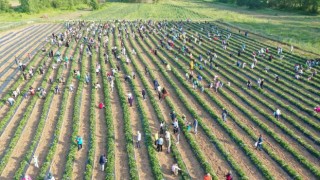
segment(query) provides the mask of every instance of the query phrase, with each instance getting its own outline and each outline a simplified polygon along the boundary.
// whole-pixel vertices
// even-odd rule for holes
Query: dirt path
[[[62,179],[61,178],[63,174],[63,170],[65,166],[66,158],[67,151],[72,143],[73,142],[69,142],[71,134],[72,134],[72,125],[73,121],[72,120],[74,107],[73,104],[75,97],[76,92],[78,88],[78,84],[79,82],[74,77],[72,81],[75,86],[74,92],[71,93],[68,97],[66,108],[67,110],[64,115],[64,119],[63,123],[61,127],[61,130],[59,138],[59,142],[56,149],[55,154],[51,163],[51,173],[52,171],[54,177],[60,179]],[[78,68],[75,69],[79,69],[80,66],[78,64]]]
[[[129,178],[128,155],[126,149],[126,143],[124,133],[123,114],[122,109],[120,105],[119,96],[118,92],[116,88],[114,88],[114,91],[110,94],[112,94],[111,101],[112,106],[111,107],[112,113],[114,117],[113,121],[115,129],[115,176],[117,180],[124,179],[129,179]]]
[[[105,110],[100,110],[99,108],[95,107],[95,115],[96,113],[95,125],[96,129],[95,133],[96,142],[95,157],[95,161],[93,171],[93,179],[105,179],[106,174],[104,172],[100,171],[99,159],[102,154],[106,154],[106,135],[107,129],[105,121]],[[97,105],[101,102],[104,102],[104,98],[111,98],[109,97],[104,97],[103,93],[103,89],[97,89],[99,90],[94,90],[96,98],[96,102],[93,104]],[[101,74],[97,76],[97,80],[102,87],[102,78]]]
[[[83,148],[79,151],[76,153],[73,166],[73,178],[78,179],[84,177],[85,167],[87,163],[89,146],[89,139],[90,129],[89,125],[90,115],[90,105],[91,97],[90,95],[92,91],[91,90],[92,86],[90,85],[94,82],[90,82],[89,85],[84,85],[82,93],[81,107],[80,111],[79,128],[79,134],[77,134],[83,138]],[[90,72],[90,60],[91,59],[87,58],[81,62],[85,64],[85,72]]]

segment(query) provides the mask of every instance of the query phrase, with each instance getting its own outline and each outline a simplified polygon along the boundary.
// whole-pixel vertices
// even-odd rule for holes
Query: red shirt
[[[208,175],[205,175],[204,178],[204,180],[212,180],[212,177]]]
[[[232,180],[233,179],[231,175],[229,174],[227,175],[226,176],[226,180]]]
[[[100,103],[99,106],[100,109],[104,108],[104,104],[102,103]]]

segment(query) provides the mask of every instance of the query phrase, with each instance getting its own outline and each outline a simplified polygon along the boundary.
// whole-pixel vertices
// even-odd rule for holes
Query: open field
[[[2,161],[0,165],[0,179],[18,179],[25,174],[37,179],[43,179],[50,171],[58,179],[201,179],[206,172],[210,173],[214,179],[223,179],[229,170],[236,179],[319,179],[320,135],[319,116],[312,109],[320,103],[319,89],[320,85],[319,73],[308,80],[314,70],[319,71],[319,64],[304,72],[300,80],[295,79],[294,64],[305,64],[306,60],[297,53],[283,52],[284,58],[280,60],[275,46],[268,44],[260,38],[254,39],[235,32],[231,34],[218,22],[184,22],[170,21],[161,24],[138,22],[115,23],[108,21],[101,24],[88,22],[72,25],[74,31],[66,33],[61,46],[52,42],[52,33],[66,32],[63,24],[35,24],[1,36],[1,68],[1,86],[0,157]],[[160,122],[165,122],[171,135],[171,145],[169,154],[167,142],[163,147],[163,152],[158,152],[154,144],[154,135],[160,131]],[[36,72],[25,81],[11,54],[20,54],[22,60],[26,52],[34,51],[30,60],[26,59],[27,73],[32,66]],[[42,87],[47,93],[44,98],[40,98],[39,92],[26,98],[22,96],[29,91],[29,87],[37,88]],[[154,86],[154,79],[170,94],[160,101]],[[173,132],[172,120],[169,114],[174,110],[176,114],[179,127],[179,136]],[[13,106],[4,103],[18,86],[22,93],[16,97]],[[262,48],[268,48],[270,52],[255,56],[257,62],[254,68],[249,68],[254,61],[252,52]],[[105,153],[108,161],[104,173],[99,168],[99,156]],[[177,162],[182,171],[179,176],[172,176],[171,165]],[[187,128],[188,122],[193,123],[194,119],[198,120],[197,134]],[[62,62],[57,62],[57,57],[48,57],[48,50],[61,53]],[[263,139],[262,151],[255,149],[254,145],[260,134]],[[84,139],[82,149],[78,151],[75,140],[78,135]],[[137,130],[141,132],[141,148],[136,147]],[[277,107],[281,110],[280,120],[276,119],[273,114]],[[227,120],[223,121],[222,117],[223,107],[228,111]],[[35,167],[32,158],[34,154],[38,158],[39,168]],[[127,98],[130,92],[134,98],[131,108]],[[263,89],[256,83],[258,78],[264,79]],[[146,100],[140,95],[143,88],[146,92]],[[247,88],[247,80],[252,81],[252,89]],[[192,73],[194,78],[186,79],[186,73]],[[237,67],[237,60],[248,65]],[[219,82],[224,84],[215,91],[215,85]],[[100,101],[106,106],[102,109],[97,108]],[[246,46],[239,56],[238,52],[244,43]],[[45,69],[42,75],[38,71],[41,66]],[[225,50],[221,44],[224,41],[228,43]],[[275,57],[272,61],[268,60],[270,53]],[[60,93],[54,93],[57,85],[60,89]],[[279,75],[279,82],[275,81],[275,75]],[[190,71],[191,60],[195,67]],[[112,74],[114,68],[121,71]],[[46,54],[41,51],[42,47],[46,49]],[[124,78],[130,74],[130,80]],[[97,82],[102,88],[96,88]],[[91,40],[85,41],[84,36]],[[79,75],[73,71],[79,70]],[[194,81],[199,81],[196,87]],[[208,87],[213,82],[213,88]],[[65,45],[67,39],[69,46]],[[44,41],[47,36],[48,42]],[[90,77],[88,82],[86,76]]]

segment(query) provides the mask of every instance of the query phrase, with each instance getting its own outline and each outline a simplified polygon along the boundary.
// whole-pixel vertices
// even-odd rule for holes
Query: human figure
[[[224,108],[223,107],[222,114],[222,118],[224,122],[226,122],[228,113],[226,109]]]
[[[231,171],[229,171],[226,175],[226,180],[233,180],[233,177]]]
[[[280,118],[281,112],[279,108],[278,107],[274,113],[276,119],[279,120]]]
[[[81,148],[82,150],[83,140],[81,136],[77,136],[76,139],[77,144],[78,148],[78,152]]]
[[[136,147],[138,148],[142,147],[140,146],[141,138],[141,134],[138,130],[137,133],[137,138]]]
[[[206,173],[204,176],[203,180],[212,180],[212,178],[210,174],[211,173]]]
[[[172,170],[173,175],[178,176],[179,172],[180,170],[181,172],[181,167],[180,169],[177,163],[174,163],[172,166],[171,170]]]
[[[38,158],[35,154],[33,157],[33,161],[36,168],[39,168],[38,162]]]
[[[198,120],[196,119],[194,119],[193,124],[194,129],[194,133],[197,134],[198,122]]]
[[[104,171],[104,167],[106,162],[107,162],[106,155],[104,154],[100,156],[99,161],[101,171]]]
[[[165,134],[165,138],[167,146],[167,152],[170,153],[171,141],[171,136],[169,131],[166,131]]]
[[[102,109],[105,108],[105,104],[104,106],[103,102],[100,102],[98,106],[100,108],[98,109]]]
[[[146,100],[146,96],[145,98],[146,94],[146,92],[144,88],[142,91],[143,100]]]
[[[158,138],[157,147],[157,151],[160,152],[161,151],[162,152],[163,141],[164,141],[161,135],[159,139]]]
[[[14,98],[10,97],[8,99],[8,104],[9,102],[10,106],[13,106],[15,102]]]
[[[260,135],[256,143],[255,142],[256,149],[260,150],[261,152],[262,148],[262,145],[263,141],[261,133]]]

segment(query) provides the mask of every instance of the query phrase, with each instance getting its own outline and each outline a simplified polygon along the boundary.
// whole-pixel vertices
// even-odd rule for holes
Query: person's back
[[[212,180],[212,178],[210,174],[208,172],[206,175],[205,173],[203,180]]]
[[[82,137],[78,137],[77,140],[78,144],[83,144],[83,140]]]

